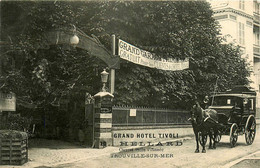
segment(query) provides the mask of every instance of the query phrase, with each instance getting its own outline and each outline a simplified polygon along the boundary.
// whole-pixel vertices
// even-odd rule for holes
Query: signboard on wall
[[[4,93],[0,92],[0,111],[16,111],[16,98],[14,93]]]
[[[136,116],[136,109],[130,109],[130,116]]]
[[[189,68],[189,61],[188,59],[184,60],[172,60],[174,59],[168,60],[155,60],[153,54],[149,52],[136,47],[124,41],[119,39],[119,47],[118,45],[119,51],[118,51],[120,58],[121,58],[134,63],[137,64],[148,67],[153,68],[155,68],[163,70],[175,71],[187,69]]]

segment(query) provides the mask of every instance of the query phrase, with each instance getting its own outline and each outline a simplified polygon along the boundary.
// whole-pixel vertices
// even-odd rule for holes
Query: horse
[[[204,110],[200,107],[199,103],[197,103],[192,107],[191,112],[191,117],[189,120],[191,121],[194,133],[195,134],[197,147],[196,148],[195,153],[199,153],[199,137],[200,137],[204,138],[202,140],[203,143],[201,144],[203,148],[202,151],[202,153],[206,153],[205,147],[207,136],[208,134],[210,138],[209,150],[210,149],[216,149],[216,138],[218,134],[218,129],[217,124],[216,124],[218,120],[218,116],[216,111],[212,109],[208,109]],[[212,139],[213,141],[213,147],[212,144]],[[200,136],[198,135],[201,134]]]

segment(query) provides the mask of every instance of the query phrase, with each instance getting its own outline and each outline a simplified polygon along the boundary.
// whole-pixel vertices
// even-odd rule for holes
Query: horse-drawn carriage
[[[195,135],[197,131],[197,138],[204,149],[207,139],[207,135],[210,135],[214,142],[215,147],[215,142],[219,142],[222,135],[230,135],[230,143],[231,147],[235,146],[239,135],[245,134],[245,140],[248,145],[252,144],[254,140],[256,132],[256,122],[255,118],[256,110],[256,92],[250,90],[246,87],[236,87],[229,91],[222,93],[215,94],[210,96],[209,105],[208,109],[201,111],[202,119],[200,124],[194,125],[193,123],[193,128],[197,126],[199,128],[194,129]],[[197,112],[196,108],[194,108]]]

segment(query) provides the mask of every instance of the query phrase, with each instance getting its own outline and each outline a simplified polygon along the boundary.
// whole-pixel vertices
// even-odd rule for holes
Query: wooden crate
[[[0,165],[21,165],[27,162],[28,160],[28,137],[26,133],[17,131],[1,130],[0,131]]]

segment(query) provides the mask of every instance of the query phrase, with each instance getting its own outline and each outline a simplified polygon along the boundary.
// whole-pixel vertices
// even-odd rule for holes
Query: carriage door
[[[248,102],[248,108],[249,114],[255,114],[255,99],[251,98],[250,98]]]
[[[250,114],[254,114],[255,112],[254,113],[255,106],[255,102],[253,98],[248,98],[250,99],[245,98],[243,102],[244,104],[244,113],[250,115]]]

